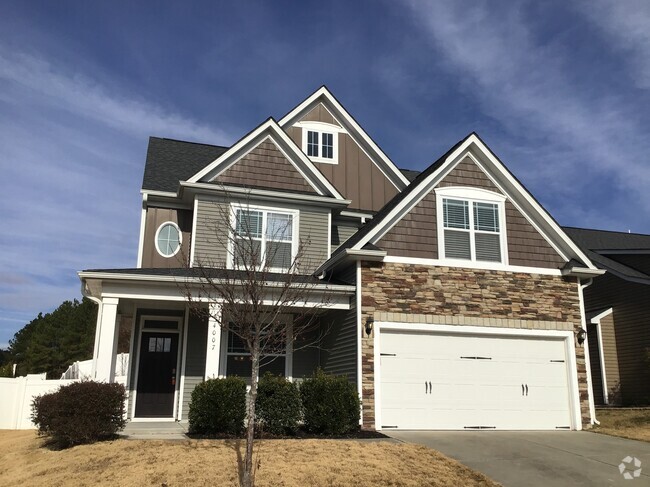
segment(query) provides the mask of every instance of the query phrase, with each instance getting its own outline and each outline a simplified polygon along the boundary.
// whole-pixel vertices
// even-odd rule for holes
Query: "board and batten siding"
[[[195,386],[204,381],[205,371],[207,336],[208,327],[207,318],[194,315],[190,315],[187,333],[187,339],[184,376],[184,386],[180,400],[182,401],[182,415],[181,420],[187,420],[189,412],[189,405],[191,401],[191,396]]]
[[[611,328],[604,320],[603,344],[606,366],[606,374],[608,389],[615,400],[618,387],[616,383],[616,371],[607,364],[613,361],[618,363],[621,405],[626,406],[646,404],[650,401],[650,365],[644,356],[650,349],[650,285],[629,282],[608,273],[594,279],[593,284],[585,289],[585,307],[587,311],[613,308],[612,318],[613,322]],[[612,368],[612,379],[608,376]],[[592,362],[592,368],[597,365]]]
[[[183,267],[188,263],[191,236],[192,216],[191,210],[163,208],[150,206],[146,209],[145,227],[143,239],[142,268],[174,268]],[[181,248],[174,256],[168,257],[162,256],[156,249],[155,239],[157,232],[161,225],[166,222],[172,222],[177,224],[181,231]]]
[[[199,199],[196,206],[197,210],[194,249],[194,259],[193,264],[200,264],[208,266],[223,267],[227,262],[227,250],[228,236],[223,233],[231,226],[228,220],[230,213],[230,205],[222,200]],[[305,264],[305,271],[310,271],[318,267],[327,257],[329,234],[329,209],[315,207],[282,205],[249,198],[244,201],[231,200],[235,203],[244,204],[253,210],[257,206],[264,206],[282,209],[299,211],[299,239],[304,248],[302,255],[302,259]]]
[[[320,363],[324,372],[331,374],[347,376],[351,382],[356,383],[357,379],[357,321],[356,306],[352,306],[349,310],[328,312],[321,320],[323,327],[328,331],[321,343]]]

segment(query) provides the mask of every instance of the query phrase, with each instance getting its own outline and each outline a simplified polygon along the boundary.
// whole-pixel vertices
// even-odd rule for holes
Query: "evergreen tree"
[[[96,304],[84,297],[81,303],[77,300],[64,302],[54,311],[45,315],[41,313],[33,320],[15,334],[13,339],[9,343],[10,362],[17,364],[16,376],[23,375],[30,373],[41,373],[46,372],[48,379],[56,379],[75,361],[92,358],[97,310]]]

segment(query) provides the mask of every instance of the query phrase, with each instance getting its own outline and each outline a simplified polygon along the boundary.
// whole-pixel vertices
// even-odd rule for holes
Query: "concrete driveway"
[[[440,431],[420,432],[401,431],[389,433],[392,437],[406,442],[422,444],[437,450],[486,475],[507,487],[550,487],[587,486],[592,487],[618,485],[633,487],[650,486],[650,443],[624,439],[588,432],[572,432],[568,431],[536,432],[472,431],[444,432]],[[619,471],[619,465],[627,456],[636,457],[641,461],[641,476],[627,481]],[[634,466],[630,465],[633,472]]]

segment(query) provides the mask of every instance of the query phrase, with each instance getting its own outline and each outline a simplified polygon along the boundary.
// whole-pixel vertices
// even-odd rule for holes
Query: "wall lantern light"
[[[374,318],[370,317],[368,318],[367,319],[365,325],[365,331],[368,336],[372,333],[374,322]]]
[[[576,332],[576,336],[578,344],[581,345],[585,342],[587,335],[586,331],[582,328]]]

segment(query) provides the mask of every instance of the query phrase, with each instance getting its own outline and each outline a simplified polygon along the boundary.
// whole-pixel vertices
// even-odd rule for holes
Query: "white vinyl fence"
[[[35,427],[30,418],[31,414],[31,404],[34,397],[55,391],[62,385],[67,385],[77,381],[73,380],[45,380],[44,376],[36,375],[26,377],[10,378],[0,378],[0,429],[33,429]]]

